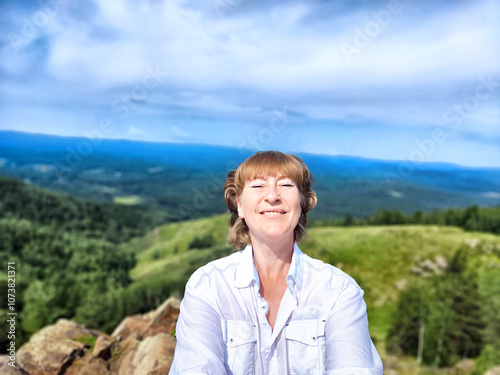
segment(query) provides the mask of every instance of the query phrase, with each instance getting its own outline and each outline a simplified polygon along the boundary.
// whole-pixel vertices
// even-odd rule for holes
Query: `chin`
[[[291,232],[277,231],[269,231],[271,232],[266,232],[262,234],[262,237],[271,240],[276,240],[283,239],[287,240],[290,236],[293,240],[293,231]]]

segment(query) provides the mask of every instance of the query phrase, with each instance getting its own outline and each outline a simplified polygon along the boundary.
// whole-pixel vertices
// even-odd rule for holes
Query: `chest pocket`
[[[326,360],[325,343],[325,322],[321,319],[315,319],[313,320],[303,320],[291,321],[286,327],[286,340],[288,356],[289,374],[322,374],[325,369]]]
[[[227,374],[236,375],[249,375],[254,373],[255,352],[256,342],[257,341],[256,328],[252,322],[231,320],[224,320],[221,322],[222,326],[223,337],[225,345],[225,365]]]

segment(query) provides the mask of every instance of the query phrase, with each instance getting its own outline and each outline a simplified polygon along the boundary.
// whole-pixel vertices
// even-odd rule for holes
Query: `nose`
[[[274,203],[280,200],[280,196],[276,185],[272,184],[270,184],[267,191],[265,199],[270,203]]]

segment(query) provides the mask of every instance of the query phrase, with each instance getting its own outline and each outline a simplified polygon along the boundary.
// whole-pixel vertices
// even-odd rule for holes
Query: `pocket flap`
[[[226,327],[226,333],[224,337],[224,341],[228,347],[238,346],[256,341],[256,328],[254,324],[250,322],[244,321],[228,320],[222,322]]]
[[[287,325],[286,330],[286,339],[296,341],[312,346],[318,345],[318,336],[324,336],[324,330],[318,329],[318,320],[317,319],[313,320],[304,320],[292,321]]]

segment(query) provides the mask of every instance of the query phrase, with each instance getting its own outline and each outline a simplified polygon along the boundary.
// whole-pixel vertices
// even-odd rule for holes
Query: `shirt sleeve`
[[[334,375],[383,375],[383,366],[379,355],[369,335],[366,305],[363,296],[363,290],[346,279],[344,286],[341,291],[328,316],[325,331],[327,360],[326,363],[327,374]]]
[[[226,374],[224,363],[224,346],[222,336],[221,319],[216,306],[210,299],[211,293],[204,283],[199,282],[195,285],[191,280],[187,284],[184,297],[181,303],[179,316],[176,327],[176,337],[177,341],[172,366],[168,375],[193,374]]]

